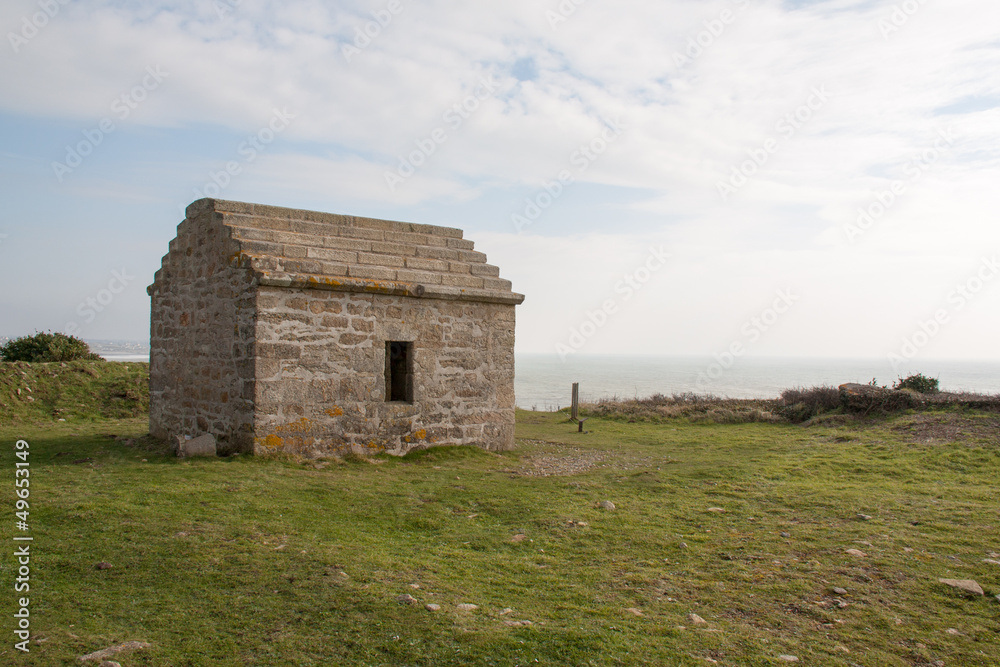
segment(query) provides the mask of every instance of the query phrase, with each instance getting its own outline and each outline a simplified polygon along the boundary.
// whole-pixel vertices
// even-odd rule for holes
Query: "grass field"
[[[244,457],[180,462],[147,439],[144,418],[118,420],[93,417],[0,428],[3,468],[8,476],[9,536],[14,536],[14,442],[21,437],[31,444],[31,653],[13,650],[14,594],[7,584],[3,604],[8,641],[0,649],[0,664],[69,665],[86,653],[131,640],[152,645],[114,658],[124,665],[701,665],[772,665],[792,655],[805,665],[997,665],[1000,658],[1000,564],[1000,520],[996,489],[1000,462],[1000,416],[948,409],[829,425],[637,423],[591,418],[583,435],[560,414],[518,412],[518,450],[500,455],[473,449],[436,449],[397,459],[320,462]],[[939,578],[976,579],[988,595],[974,598],[938,583]],[[11,583],[17,565],[10,549],[0,559],[3,581]]]

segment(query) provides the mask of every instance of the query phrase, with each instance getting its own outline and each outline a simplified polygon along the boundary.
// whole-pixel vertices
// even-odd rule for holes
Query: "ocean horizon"
[[[825,359],[749,357],[721,361],[709,356],[570,355],[562,360],[558,354],[516,354],[515,390],[517,406],[524,409],[553,410],[570,405],[572,383],[579,382],[581,402],[594,402],[604,399],[644,398],[656,394],[667,395],[689,393],[721,397],[767,399],[776,398],[786,389],[827,385],[835,386],[852,382],[867,384],[874,379],[880,385],[890,386],[899,378],[918,373],[939,379],[942,391],[964,391],[987,394],[1000,394],[1000,362],[932,360],[916,360],[895,369],[887,359]]]
[[[516,405],[523,409],[554,410],[570,405],[571,387],[574,382],[580,383],[581,401],[592,402],[607,399],[643,398],[656,394],[669,395],[687,393],[734,398],[776,398],[786,389],[855,382],[864,384],[872,381],[889,386],[899,378],[918,373],[939,379],[942,391],[1000,394],[1000,361],[938,360],[913,360],[895,369],[888,359],[849,359],[773,357],[745,357],[721,360],[708,356],[569,355],[563,360],[558,354],[534,353],[516,353],[515,387]],[[149,344],[139,341],[88,340],[92,350],[110,361],[149,361]]]

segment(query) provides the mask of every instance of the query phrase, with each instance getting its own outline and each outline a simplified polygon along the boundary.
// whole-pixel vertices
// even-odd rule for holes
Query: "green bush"
[[[33,336],[21,337],[10,341],[0,348],[0,360],[10,362],[59,362],[81,360],[96,361],[103,360],[100,356],[91,352],[88,345],[80,339],[60,333],[37,333]]]
[[[918,374],[909,376],[905,379],[901,378],[893,384],[893,389],[908,389],[923,394],[935,394],[939,392],[939,380],[935,378],[930,378],[918,373]]]
[[[783,418],[793,423],[802,423],[822,413],[837,410],[840,406],[840,396],[837,388],[829,386],[819,386],[810,388],[800,388],[785,390],[781,395],[780,399],[782,407],[779,412]]]

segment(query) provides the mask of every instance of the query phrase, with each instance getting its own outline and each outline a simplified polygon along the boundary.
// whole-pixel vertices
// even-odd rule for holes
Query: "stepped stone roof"
[[[499,267],[488,264],[486,255],[475,250],[473,241],[463,239],[463,231],[455,228],[383,220],[213,199],[201,199],[186,208],[187,219],[182,223],[150,291],[155,290],[172,266],[171,257],[183,236],[196,232],[189,226],[205,224],[208,215],[212,226],[228,236],[226,245],[231,265],[249,269],[256,284],[268,286],[308,288],[348,292],[363,292],[438,299],[511,304],[520,304],[525,296],[512,292],[510,281],[499,278]]]

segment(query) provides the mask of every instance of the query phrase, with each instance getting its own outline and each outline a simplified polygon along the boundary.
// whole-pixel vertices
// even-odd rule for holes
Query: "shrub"
[[[935,394],[939,392],[939,380],[935,378],[930,378],[918,373],[918,374],[909,376],[905,379],[901,378],[893,384],[893,389],[908,389],[923,394]]]
[[[781,394],[781,402],[782,406],[780,413],[782,417],[793,423],[802,423],[824,412],[835,410],[841,406],[839,389],[829,386],[820,386],[807,389],[801,388],[786,390]]]
[[[72,336],[67,336],[61,333],[37,333],[33,336],[26,336],[15,339],[0,347],[0,360],[11,362],[19,361],[26,362],[58,362],[80,360],[97,361],[102,359],[99,355],[92,353],[85,342]]]

